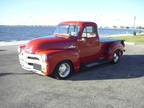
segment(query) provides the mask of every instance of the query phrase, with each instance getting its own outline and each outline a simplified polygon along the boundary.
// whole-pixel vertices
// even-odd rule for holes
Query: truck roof
[[[93,25],[97,26],[97,24],[93,22],[85,21],[67,21],[59,23],[62,24],[73,24],[76,25],[74,24],[81,25]]]

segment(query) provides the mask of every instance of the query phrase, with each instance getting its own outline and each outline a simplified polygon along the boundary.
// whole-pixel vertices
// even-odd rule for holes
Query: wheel
[[[64,61],[60,63],[56,66],[55,73],[55,77],[58,79],[64,79],[68,78],[71,74],[73,70],[72,63],[68,61]]]
[[[119,62],[121,54],[121,51],[116,51],[115,53],[114,51],[112,62],[113,63],[115,64]]]

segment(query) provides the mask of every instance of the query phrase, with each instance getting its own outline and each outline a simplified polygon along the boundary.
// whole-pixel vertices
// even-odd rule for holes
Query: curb
[[[126,45],[136,45],[136,43],[132,42],[125,42]]]

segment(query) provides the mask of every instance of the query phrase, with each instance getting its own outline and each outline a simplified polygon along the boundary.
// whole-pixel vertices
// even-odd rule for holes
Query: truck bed
[[[124,40],[115,39],[107,38],[100,38],[99,41],[101,45],[101,51],[103,56],[105,57],[106,54],[107,56],[109,48],[113,46],[112,44],[115,44],[125,46],[124,44]]]
[[[102,43],[108,43],[115,42],[124,41],[122,40],[117,39],[105,38],[100,38],[99,42],[100,41]]]

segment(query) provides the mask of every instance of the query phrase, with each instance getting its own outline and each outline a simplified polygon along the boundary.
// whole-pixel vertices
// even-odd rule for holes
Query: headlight
[[[21,48],[19,46],[17,50],[19,54],[20,52],[21,54]]]
[[[22,45],[18,46],[18,50],[17,48],[18,53],[21,53],[25,46],[26,45]]]
[[[47,61],[47,55],[42,55],[41,57],[42,61]]]
[[[31,54],[32,52],[32,48],[28,48],[27,47],[26,52]]]

